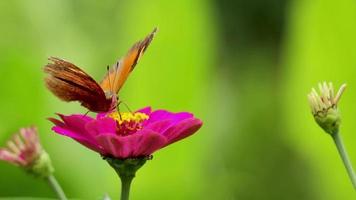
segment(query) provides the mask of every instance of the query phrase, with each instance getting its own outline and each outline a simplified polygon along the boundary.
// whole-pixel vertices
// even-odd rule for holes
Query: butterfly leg
[[[119,106],[121,103],[121,101],[117,101],[118,102],[115,109],[116,109],[118,114],[119,114],[120,120],[122,120],[122,118]],[[118,100],[118,98],[116,99]]]
[[[121,100],[119,102],[118,100],[118,105],[117,106],[119,106],[121,104],[123,104],[129,112],[133,113],[131,109],[129,108],[128,104]]]
[[[81,117],[83,118],[87,116],[89,114],[90,110],[89,110]]]

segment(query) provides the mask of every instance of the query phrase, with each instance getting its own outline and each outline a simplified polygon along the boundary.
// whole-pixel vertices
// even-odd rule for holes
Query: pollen
[[[149,116],[143,113],[138,112],[134,113],[128,112],[113,112],[107,115],[107,116],[113,119],[117,122],[117,133],[120,135],[128,135],[133,133],[141,129],[142,129],[142,122],[143,122],[148,119],[149,119]]]

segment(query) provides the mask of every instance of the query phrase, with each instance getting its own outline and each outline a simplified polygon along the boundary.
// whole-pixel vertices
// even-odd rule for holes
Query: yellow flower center
[[[107,116],[113,119],[117,122],[117,133],[120,135],[128,135],[133,133],[137,131],[138,130],[142,129],[142,122],[148,119],[150,117],[149,116],[143,113],[138,112],[134,113],[128,112],[116,112],[118,111],[108,114]]]

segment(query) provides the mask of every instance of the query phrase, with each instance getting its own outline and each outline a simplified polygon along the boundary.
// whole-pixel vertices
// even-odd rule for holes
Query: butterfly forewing
[[[125,56],[122,58],[114,65],[112,67],[108,73],[104,78],[100,84],[101,88],[106,92],[110,92],[112,95],[116,95],[119,91],[125,82],[131,71],[133,70],[137,63],[139,59],[145,51],[151,42],[157,30],[156,27],[151,33],[142,40],[134,44]]]
[[[104,112],[109,111],[112,103],[112,99],[107,99],[103,90],[94,79],[78,67],[71,63],[60,59],[51,57],[49,59],[51,62],[44,67],[44,71],[48,74],[45,80],[46,85],[51,92],[55,95],[61,99],[65,101],[78,101],[85,107],[94,112]]]

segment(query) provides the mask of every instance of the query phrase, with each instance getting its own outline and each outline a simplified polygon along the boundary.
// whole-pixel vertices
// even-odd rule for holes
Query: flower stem
[[[135,176],[120,176],[121,181],[122,185],[121,190],[121,200],[129,200],[129,196],[131,183],[134,177]]]
[[[53,175],[49,175],[47,178],[47,180],[49,184],[53,190],[57,195],[58,199],[63,200],[67,200],[67,198],[65,194],[60,185],[56,179]]]
[[[121,190],[121,200],[128,200],[129,198],[130,189],[131,183],[136,174],[136,171],[142,167],[146,162],[148,160],[152,159],[152,157],[150,156],[143,156],[145,157],[133,158],[121,159],[109,157],[104,157],[105,160],[109,163],[111,167],[113,167],[120,178],[121,180],[122,185]]]
[[[333,139],[335,143],[339,153],[342,159],[349,176],[350,179],[352,183],[355,190],[356,190],[356,175],[353,169],[352,164],[347,154],[347,152],[343,143],[341,136],[339,132],[335,132],[337,133],[331,134]]]

